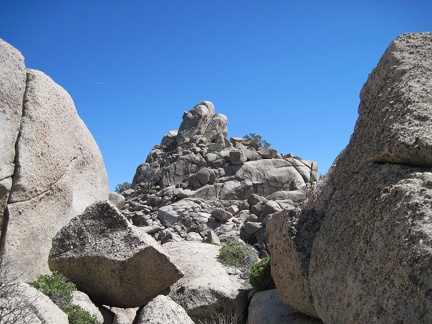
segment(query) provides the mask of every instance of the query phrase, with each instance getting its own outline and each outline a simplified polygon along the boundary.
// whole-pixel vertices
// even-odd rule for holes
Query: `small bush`
[[[224,264],[230,266],[250,268],[257,260],[257,254],[253,247],[243,243],[239,242],[232,241],[228,241],[226,244],[221,247],[219,255],[219,261]]]
[[[75,285],[62,275],[55,272],[51,275],[40,275],[37,280],[31,283],[31,286],[37,289],[46,295],[60,308],[61,308],[63,311],[70,302],[72,298],[72,291],[76,290]]]
[[[250,274],[250,278],[249,280],[251,285],[258,291],[273,289],[276,287],[271,274],[270,259],[268,256],[257,263],[252,266]]]
[[[72,299],[72,294],[76,289],[75,285],[62,275],[58,273],[54,272],[50,275],[41,275],[33,282],[30,285],[49,297],[56,305],[68,315],[69,323],[76,324],[97,324],[98,322],[95,316],[91,314],[79,306],[71,304],[70,303]]]
[[[271,144],[265,140],[262,139],[262,136],[254,133],[250,133],[249,135],[245,135],[243,138],[249,142],[251,146],[258,150],[261,148],[267,148],[271,147]]]
[[[125,183],[119,184],[116,185],[114,190],[116,191],[114,192],[120,193],[126,190],[131,188],[131,183],[127,182],[123,182]]]
[[[70,304],[64,309],[64,311],[68,316],[69,323],[74,324],[98,324],[98,321],[96,317],[85,310],[79,306]]]
[[[26,288],[21,284],[22,280],[22,276],[20,272],[17,272],[15,264],[5,259],[0,254],[0,323],[27,323],[32,315],[34,307],[34,303],[37,298],[36,296],[30,297],[26,294]]]

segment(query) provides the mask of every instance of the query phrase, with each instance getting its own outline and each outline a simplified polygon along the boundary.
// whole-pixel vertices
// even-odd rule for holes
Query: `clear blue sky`
[[[71,94],[79,114],[96,139],[105,160],[111,191],[117,183],[131,182],[137,166],[144,161],[151,148],[169,131],[179,127],[183,113],[201,101],[208,100],[215,104],[216,112],[228,116],[228,137],[239,137],[249,133],[258,133],[282,154],[290,152],[319,163],[319,173],[325,173],[339,153],[347,145],[356,120],[360,89],[392,39],[405,32],[432,31],[432,1],[365,0],[361,1],[219,0],[139,0],[55,0],[0,0],[0,37],[20,50],[25,57],[27,67],[42,70]]]

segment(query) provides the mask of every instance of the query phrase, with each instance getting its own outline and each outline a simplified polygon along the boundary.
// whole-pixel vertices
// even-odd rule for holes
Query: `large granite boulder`
[[[23,57],[19,51],[0,39],[0,124],[1,126],[0,139],[0,227],[3,221],[3,214],[6,207],[12,185],[12,178],[15,171],[15,146],[19,133],[23,108],[22,109],[23,100],[26,84],[26,70]]]
[[[159,295],[148,303],[140,312],[138,317],[137,324],[157,324],[161,323],[180,324],[192,324],[194,323],[183,308],[172,300],[171,298],[163,295]]]
[[[309,279],[316,312],[324,322],[370,322],[376,320],[384,322],[429,323],[432,319],[432,300],[428,297],[432,287],[431,216],[432,192],[431,188],[432,174],[428,169],[409,167],[397,164],[370,164],[352,176],[350,182],[335,191],[332,199],[328,202],[321,228],[314,241],[309,268]],[[329,300],[337,300],[337,305]]]
[[[307,283],[301,302],[309,308],[313,307],[317,315],[326,323],[355,323],[383,322],[428,323],[432,321],[432,227],[430,220],[432,216],[431,204],[432,162],[432,33],[405,34],[395,39],[388,48],[361,91],[361,102],[359,108],[359,117],[349,144],[339,156],[328,173],[311,194],[305,209],[314,210],[312,214],[301,211],[294,218],[289,215],[276,217],[268,223],[273,229],[272,271],[278,289],[283,289],[286,293],[296,285],[278,286],[278,282],[299,275],[299,280]],[[309,228],[302,228],[301,224],[308,223],[308,218],[315,217],[316,228],[310,233],[301,233]],[[296,254],[305,258],[296,260],[297,265],[288,267],[287,262],[297,259]],[[296,245],[296,239],[304,239],[305,250]],[[279,277],[284,268],[287,272],[285,278]],[[284,254],[276,253],[285,247]],[[285,229],[276,229],[278,224]],[[276,243],[280,239],[287,243]]]
[[[210,320],[219,315],[229,316],[234,315],[241,323],[247,302],[247,298],[246,283],[236,275],[230,275],[218,260],[220,246],[189,241],[191,242],[177,242],[167,243],[163,245],[165,249],[172,257],[177,264],[183,269],[185,276],[178,281],[171,287],[171,291],[169,297],[184,308],[190,317],[195,321],[203,321]]]
[[[246,179],[250,180],[254,189],[253,192],[263,196],[267,196],[277,191],[288,190],[286,191],[295,190],[303,190],[305,199],[307,191],[305,182],[301,175],[291,163],[284,159],[263,159],[256,161],[250,161],[244,164],[235,174],[236,178],[240,181]]]
[[[129,223],[113,205],[106,201],[101,201],[87,208],[84,213],[72,219],[53,239],[53,247],[50,253],[49,263],[51,271],[57,271],[63,274],[76,284],[77,288],[86,293],[95,301],[101,304],[126,308],[142,306],[158,295],[162,293],[182,277],[182,273],[153,238],[143,231]]]
[[[77,113],[72,100],[67,92],[42,72],[25,69],[22,58],[18,52],[2,41],[0,45],[0,84],[2,105],[0,115],[1,134],[0,187],[0,200],[2,231],[0,251],[23,272],[23,279],[30,281],[34,279],[40,274],[49,272],[47,261],[52,238],[70,219],[78,214],[95,201],[108,198],[108,181],[101,153],[92,136]]]

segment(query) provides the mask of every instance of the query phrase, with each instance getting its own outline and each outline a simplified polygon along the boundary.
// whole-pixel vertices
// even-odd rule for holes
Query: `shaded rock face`
[[[318,167],[315,162],[294,158],[290,155],[285,156],[278,154],[276,150],[271,148],[261,148],[257,150],[256,144],[243,138],[231,138],[230,142],[226,139],[227,133],[227,117],[221,114],[215,114],[213,104],[206,101],[199,104],[184,114],[182,122],[178,131],[172,131],[165,135],[160,144],[156,145],[149,154],[145,162],[138,167],[133,180],[133,186],[149,189],[155,187],[162,189],[170,186],[174,186],[184,189],[192,189],[192,197],[210,200],[222,199],[227,200],[237,199],[244,200],[254,193],[266,196],[278,191],[291,191],[296,192],[289,197],[295,200],[304,200],[307,195],[309,185],[317,180],[317,173]]]
[[[286,269],[286,277],[298,276],[309,286],[301,303],[315,309],[316,314],[326,323],[369,322],[389,322],[428,323],[432,321],[431,277],[432,261],[431,189],[432,135],[432,33],[402,35],[393,41],[368,79],[362,90],[357,123],[349,144],[341,153],[328,173],[311,194],[305,209],[314,209],[321,217],[316,222],[319,228],[312,237],[303,232],[300,226],[310,215],[299,212],[295,223],[289,215],[272,220],[276,223],[268,226],[276,229],[270,234],[270,241],[286,241],[288,257],[276,253],[281,244],[272,244],[272,273],[276,283],[283,280],[281,273]],[[310,256],[297,261],[299,269],[302,264],[310,264],[303,272],[283,265],[286,261],[295,259],[299,252],[294,239],[305,235],[312,242]],[[287,294],[292,285],[282,287]],[[278,223],[285,230],[276,230]],[[296,236],[285,235],[296,231]]]
[[[53,239],[53,247],[50,253],[49,264],[51,270],[60,272],[76,284],[77,288],[85,292],[94,300],[101,304],[126,308],[142,306],[167,289],[182,277],[182,273],[153,238],[138,228],[130,224],[115,207],[108,202],[99,202],[87,208],[83,214],[72,219]]]
[[[0,98],[1,102],[0,121],[1,128],[0,189],[0,206],[2,230],[0,245],[0,251],[23,272],[23,279],[31,281],[40,274],[49,272],[47,262],[52,238],[61,227],[95,201],[108,198],[108,182],[102,156],[92,136],[78,115],[72,100],[66,91],[41,72],[25,68],[23,59],[19,52],[4,42],[0,40]]]
[[[312,209],[307,209],[291,208],[273,215],[267,224],[270,242],[272,275],[278,290],[278,294],[281,301],[310,316],[318,317],[314,307],[312,294],[310,289],[309,276],[309,269],[313,243],[317,232],[320,228],[323,215]]]
[[[252,297],[249,306],[247,323],[250,324],[274,323],[283,324],[318,324],[323,322],[313,317],[308,316],[289,306],[290,305],[283,304],[279,298],[275,289],[257,292]]]

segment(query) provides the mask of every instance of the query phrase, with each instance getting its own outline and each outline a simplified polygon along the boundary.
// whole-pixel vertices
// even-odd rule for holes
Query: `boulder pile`
[[[234,238],[241,238],[250,243],[257,244],[263,254],[267,253],[266,243],[268,242],[265,226],[269,215],[305,200],[310,189],[317,180],[318,166],[316,162],[301,159],[290,154],[278,154],[276,150],[270,147],[262,147],[248,138],[232,138],[227,141],[227,117],[221,114],[215,114],[213,103],[206,101],[197,105],[183,115],[183,120],[178,131],[171,131],[164,136],[160,144],[155,145],[147,157],[146,162],[138,166],[132,184],[132,188],[121,192],[127,199],[120,211],[135,225],[141,227],[161,242],[188,240],[218,243]]]
[[[171,131],[163,137],[162,141],[151,150],[145,162],[138,167],[132,183],[133,187],[138,187],[143,191],[155,188],[167,190],[157,195],[149,195],[149,204],[154,207],[158,207],[168,202],[188,197],[210,200],[245,200],[255,193],[266,197],[276,192],[281,192],[278,196],[284,199],[301,200],[306,197],[308,184],[317,181],[317,163],[296,157],[291,154],[284,155],[278,154],[275,149],[267,147],[257,147],[256,144],[244,138],[231,138],[229,142],[225,137],[227,133],[227,117],[221,114],[215,114],[213,104],[207,101],[199,104],[183,115],[183,120],[178,131]]]

